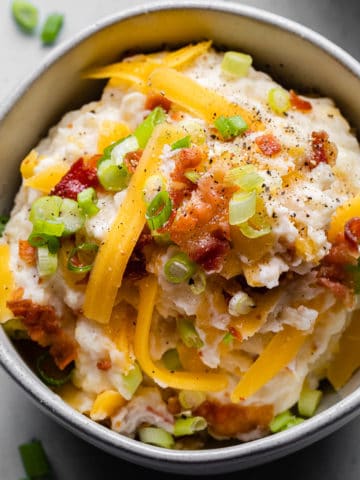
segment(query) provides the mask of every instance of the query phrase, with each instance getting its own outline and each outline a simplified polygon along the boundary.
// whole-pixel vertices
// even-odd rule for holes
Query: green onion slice
[[[242,234],[246,237],[252,239],[258,238],[268,234],[271,232],[271,226],[267,219],[262,215],[260,213],[256,213],[249,221],[239,225],[239,228]]]
[[[206,394],[203,392],[195,391],[183,390],[179,392],[179,394],[178,398],[182,407],[187,410],[191,410],[196,408],[202,404],[206,399]]]
[[[171,434],[161,428],[151,427],[144,427],[139,430],[139,437],[142,442],[165,448],[172,448],[175,442]]]
[[[65,17],[61,14],[54,13],[49,15],[46,19],[41,32],[41,40],[44,45],[48,45],[53,44],[56,40],[60,32],[63,25],[64,18]]]
[[[0,215],[0,238],[1,238],[5,229],[6,225],[9,220],[9,217],[5,215]]]
[[[229,221],[230,225],[238,225],[243,223],[250,219],[255,214],[256,208],[256,198],[257,196],[255,190],[250,192],[238,192],[234,193],[229,203]]]
[[[192,321],[183,317],[178,319],[177,326],[178,332],[183,343],[189,348],[195,348],[199,349],[203,346],[203,342],[198,334]]]
[[[190,147],[191,143],[191,137],[192,136],[188,135],[184,137],[175,142],[171,145],[171,150],[181,149],[182,148],[186,148]]]
[[[83,213],[89,217],[93,216],[100,211],[96,204],[97,202],[97,198],[95,189],[93,187],[89,187],[78,193],[77,197],[78,205],[82,209]]]
[[[230,315],[237,316],[244,315],[248,314],[255,305],[253,301],[247,293],[241,291],[233,295],[229,302],[228,309]]]
[[[244,191],[249,192],[254,190],[258,191],[263,184],[264,180],[256,171],[253,165],[246,165],[238,167],[232,169],[227,172],[224,179],[226,183],[234,184],[240,187]]]
[[[193,183],[196,184],[197,184],[198,180],[201,178],[201,174],[198,172],[194,170],[190,170],[185,172],[184,171],[184,176]]]
[[[58,258],[56,253],[51,253],[46,245],[42,247],[38,247],[37,252],[37,266],[40,277],[44,277],[47,276],[52,275],[56,272],[58,264]]]
[[[139,149],[139,145],[137,140],[135,136],[131,135],[114,145],[111,151],[111,160],[117,165],[122,165],[124,160],[125,155],[128,153],[133,152]]]
[[[139,148],[143,149],[146,145],[152,134],[155,127],[159,124],[165,121],[166,117],[166,113],[164,109],[160,107],[156,107],[136,129],[134,135],[138,142]]]
[[[206,287],[206,276],[203,270],[197,270],[194,275],[190,278],[189,282],[190,288],[195,295],[199,295],[203,293],[205,291]]]
[[[51,236],[34,232],[29,235],[28,241],[32,247],[40,247],[47,246],[49,250],[49,252],[54,254],[55,253],[59,250],[60,246],[60,242],[58,238],[54,236]]]
[[[128,170],[124,164],[116,165],[111,159],[107,159],[98,163],[97,174],[100,184],[108,191],[121,191],[127,188],[131,176]]]
[[[157,194],[163,190],[164,190],[164,180],[162,176],[160,175],[152,175],[146,180],[143,191],[143,197],[146,204],[149,204],[154,198]]]
[[[36,370],[39,376],[47,385],[52,386],[60,386],[66,383],[70,380],[74,367],[74,363],[70,363],[64,370],[60,370],[55,363],[52,356],[47,352],[39,356],[36,363]]]
[[[143,379],[143,376],[140,368],[138,364],[135,362],[132,369],[125,375],[122,375],[122,377],[123,385],[130,399],[136,391]]]
[[[248,128],[248,126],[244,119],[238,115],[237,116],[227,117],[221,116],[216,119],[214,123],[215,126],[218,130],[224,139],[226,140],[239,135],[245,132]]]
[[[26,327],[24,325],[21,317],[15,317],[8,320],[4,323],[2,325],[4,329],[6,334],[12,339],[16,340],[27,339],[29,338]]]
[[[181,283],[190,279],[194,274],[197,268],[195,263],[191,261],[187,255],[183,252],[179,252],[172,257],[165,263],[164,270],[165,276],[168,282],[176,284]]]
[[[224,56],[221,64],[221,68],[224,72],[229,73],[238,77],[244,77],[248,75],[249,68],[252,64],[252,57],[246,54],[233,51],[229,51],[224,54]]]
[[[290,420],[292,420],[294,417],[289,410],[286,410],[275,416],[272,420],[269,425],[269,428],[272,433],[276,433],[284,429]]]
[[[92,269],[96,254],[99,248],[97,244],[93,243],[82,243],[72,249],[69,255],[67,264],[67,268],[71,271],[78,273],[83,273],[88,272]],[[85,264],[83,259],[79,258],[81,253],[86,257]]]
[[[318,407],[322,397],[322,392],[319,390],[312,390],[304,388],[301,393],[298,402],[298,410],[300,415],[304,417],[312,417],[315,413]]]
[[[50,466],[41,442],[37,440],[34,440],[30,442],[19,446],[19,450],[22,462],[26,473],[29,479],[42,478],[49,478],[50,473]]]
[[[38,24],[38,9],[28,1],[19,0],[15,0],[12,5],[12,10],[13,16],[18,26],[25,32],[30,34],[34,32]]]
[[[229,346],[234,339],[235,339],[234,335],[233,335],[229,332],[227,332],[224,336],[222,340],[222,341],[225,345]]]
[[[146,215],[147,222],[151,230],[156,230],[162,227],[166,223],[170,216],[172,211],[172,204],[171,199],[168,192],[164,191],[160,191],[152,200],[148,206],[146,211]]]
[[[177,418],[174,425],[174,435],[175,437],[188,435],[192,435],[196,432],[201,431],[207,428],[207,423],[204,417],[197,416],[195,417],[181,418]]]
[[[78,231],[84,224],[85,220],[85,216],[80,208],[78,203],[74,200],[68,198],[64,198],[61,205],[60,211],[59,220],[64,226],[64,230],[63,235],[70,235]]]
[[[60,211],[63,200],[60,196],[45,196],[39,198],[33,202],[30,212],[29,219],[34,224],[34,231],[37,233],[42,233],[55,236],[61,236],[64,230],[64,226],[59,220]]]
[[[182,369],[182,366],[178,352],[176,348],[173,348],[168,350],[162,355],[161,359],[165,367],[170,371],[177,371]]]
[[[283,114],[288,111],[291,106],[290,99],[290,94],[284,89],[280,87],[276,87],[271,89],[268,93],[268,104],[272,111],[278,114]]]

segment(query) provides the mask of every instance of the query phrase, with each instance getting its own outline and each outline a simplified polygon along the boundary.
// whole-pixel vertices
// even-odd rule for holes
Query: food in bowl
[[[0,245],[3,285],[0,310],[3,327],[27,355],[40,377],[75,409],[118,432],[161,447],[200,449],[208,444],[209,439],[247,441],[294,426],[314,414],[321,399],[320,381],[326,379],[339,390],[358,367],[359,324],[356,320],[359,283],[359,170],[360,147],[348,124],[330,98],[307,98],[274,82],[267,74],[254,70],[251,56],[238,52],[213,50],[209,41],[179,49],[125,58],[122,62],[86,72],[89,78],[110,78],[100,99],[67,114],[23,161],[20,168],[23,181]]]

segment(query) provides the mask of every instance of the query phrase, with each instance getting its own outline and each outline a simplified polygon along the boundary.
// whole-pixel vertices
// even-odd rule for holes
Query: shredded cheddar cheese
[[[20,167],[20,171],[23,178],[24,179],[26,179],[34,175],[34,169],[36,165],[37,165],[39,160],[39,156],[35,149],[30,151],[30,152],[23,160]]]
[[[165,144],[171,144],[183,135],[173,126],[165,123],[156,127],[152,136],[146,147],[136,170],[130,182],[123,202],[107,236],[100,248],[95,261],[86,290],[83,310],[86,316],[101,323],[108,323],[110,319],[112,310],[116,297],[118,289],[122,283],[122,279],[127,263],[144,226],[145,222],[145,205],[142,192],[146,179],[156,172],[160,159],[161,153]]]
[[[328,239],[330,242],[334,242],[337,235],[343,233],[345,225],[351,218],[360,216],[360,195],[358,195],[351,199],[339,207],[338,207],[333,216],[331,220],[330,226],[328,232]]]
[[[216,373],[194,372],[185,372],[181,371],[173,372],[169,371],[157,366],[151,359],[149,348],[149,337],[151,324],[157,292],[157,281],[155,277],[151,276],[144,279],[140,282],[140,301],[136,326],[134,347],[137,359],[143,371],[151,378],[162,385],[166,385],[173,388],[185,390],[206,391],[219,391],[224,389],[227,384],[227,375]]]
[[[90,418],[96,421],[100,421],[110,417],[119,409],[126,404],[126,401],[119,392],[111,390],[106,390],[98,395],[95,400],[90,413]]]
[[[52,190],[68,171],[68,167],[62,163],[58,163],[57,165],[53,165],[42,171],[30,177],[25,180],[25,186],[38,190],[45,194],[49,194]]]
[[[246,399],[255,393],[276,375],[281,370],[288,365],[291,360],[295,357],[306,339],[306,334],[302,331],[298,330],[293,327],[285,324],[284,327],[279,333],[275,334],[258,358],[245,373],[231,395],[231,402],[236,403],[243,399]]]

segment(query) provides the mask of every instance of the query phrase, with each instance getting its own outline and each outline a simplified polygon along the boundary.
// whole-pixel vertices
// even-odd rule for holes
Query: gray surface
[[[58,480],[97,479],[109,480],[119,475],[133,474],[140,478],[150,475],[148,471],[118,460],[81,441],[48,418],[25,397],[23,392],[0,370],[0,393],[1,397],[0,422],[0,480],[19,479],[23,473],[17,452],[17,445],[34,437],[41,439],[45,446]],[[250,480],[268,477],[300,479],[337,479],[354,480],[360,478],[360,460],[358,454],[358,446],[360,439],[360,418],[326,439],[304,450],[274,463],[241,473]],[[254,0],[246,3],[281,14],[306,25],[325,35],[360,60],[360,46],[358,28],[360,16],[360,4],[357,0],[348,2],[317,0]],[[28,37],[21,34],[14,25],[9,14],[10,1],[0,0],[0,103],[45,57],[50,49],[41,47],[37,37]],[[65,40],[85,26],[119,9],[144,3],[140,0],[32,0],[41,9],[42,15],[56,10],[65,13],[66,23],[59,41]],[[237,478],[239,474],[221,476],[227,479]],[[157,478],[166,479],[168,475],[158,473]]]

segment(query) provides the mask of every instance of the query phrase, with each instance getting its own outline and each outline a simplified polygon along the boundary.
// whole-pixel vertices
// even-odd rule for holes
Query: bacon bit
[[[313,131],[311,137],[312,135],[311,145],[312,149],[312,153],[309,165],[311,169],[316,167],[320,163],[327,163],[333,165],[336,159],[337,155],[337,148],[335,144],[329,141],[329,136],[326,131],[321,131],[317,132]]]
[[[205,158],[205,155],[202,149],[196,146],[180,149],[178,153],[175,158],[175,169],[171,172],[171,176],[172,180],[176,182],[180,182],[186,184],[189,182],[193,185],[184,175],[185,171],[189,169],[197,167]]]
[[[233,187],[226,187],[219,181],[214,179],[213,174],[201,177],[185,207],[178,209],[176,216],[171,223],[169,220],[162,230],[169,232],[172,241],[179,245],[182,250],[188,254],[191,259],[202,265],[207,272],[220,271],[226,254],[230,247],[230,227],[228,221],[228,209],[229,201],[234,190]]]
[[[312,104],[308,101],[302,98],[296,94],[294,90],[290,90],[290,101],[291,105],[294,109],[303,111],[304,112],[308,112],[312,110]]]
[[[243,338],[239,330],[236,328],[232,326],[229,326],[229,333],[239,341],[242,341],[243,339]]]
[[[22,300],[12,300],[7,302],[7,306],[16,317],[21,317],[23,323],[26,328],[31,339],[43,347],[50,346],[50,353],[53,357],[56,364],[62,370],[75,359],[76,353],[76,342],[66,334],[62,329],[58,318],[53,307],[34,303],[30,300],[24,299]]]
[[[97,363],[97,368],[100,370],[105,371],[109,370],[112,366],[112,362],[110,358],[106,358],[99,360]]]
[[[77,194],[86,188],[99,186],[96,168],[85,165],[83,158],[81,158],[72,165],[70,169],[53,189],[50,194],[53,195],[57,195],[63,198],[69,198],[75,200],[77,199]]]
[[[30,244],[27,240],[19,240],[18,244],[19,256],[27,265],[32,266],[36,265],[36,248],[31,245]]]
[[[195,410],[195,414],[204,417],[215,434],[224,437],[234,437],[239,434],[250,432],[258,428],[265,430],[273,417],[273,405],[246,405],[222,404],[215,402],[205,401]]]
[[[24,293],[24,289],[23,287],[19,287],[17,288],[11,292],[9,299],[12,301],[18,300],[22,299]]]
[[[259,148],[262,153],[267,156],[272,156],[278,154],[281,150],[282,148],[280,143],[276,137],[274,135],[270,134],[266,134],[260,136],[255,139],[255,142]]]
[[[169,112],[170,108],[171,108],[172,102],[165,97],[165,96],[158,94],[154,94],[149,96],[148,95],[145,105],[145,109],[149,110],[153,110],[155,108],[159,106],[163,108],[166,112]]]
[[[356,252],[358,251],[360,239],[360,217],[354,217],[348,221],[345,225],[344,230],[344,237],[345,239],[348,243],[350,248]]]
[[[141,158],[143,152],[142,148],[132,152],[128,152],[125,156],[124,159],[124,163],[126,167],[130,173],[134,173]]]
[[[96,154],[91,157],[87,159],[86,160],[86,164],[87,168],[92,168],[97,169],[98,162],[99,160],[102,156],[102,154]]]
[[[147,275],[146,266],[146,258],[143,249],[153,241],[153,237],[146,227],[141,234],[137,242],[126,267],[124,276],[129,278],[135,281],[139,280]]]

